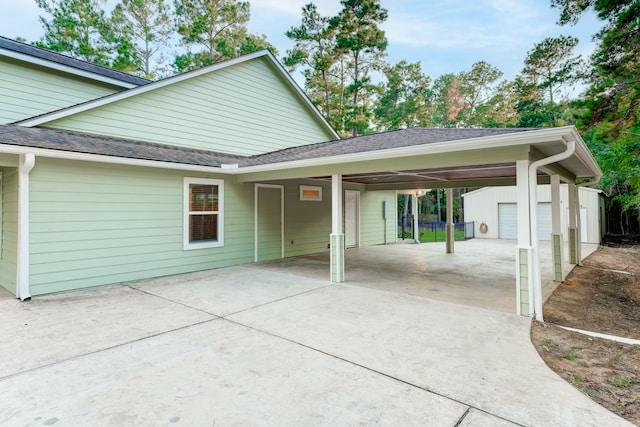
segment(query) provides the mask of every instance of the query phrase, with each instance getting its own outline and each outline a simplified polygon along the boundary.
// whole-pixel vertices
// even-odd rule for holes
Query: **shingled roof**
[[[98,136],[74,132],[41,128],[31,128],[13,125],[0,125],[0,143],[19,146],[89,154],[93,154],[136,159],[212,167],[219,167],[223,164],[237,164],[240,168],[250,166],[280,163],[290,161],[313,159],[396,148],[523,132],[534,130],[530,128],[484,129],[459,129],[411,128],[301,146],[248,157],[238,156],[205,150],[199,150],[132,140]]]
[[[54,63],[84,71],[137,86],[145,85],[151,82],[149,80],[87,62],[65,55],[23,43],[4,37],[0,36],[0,49],[4,49]]]
[[[469,139],[536,130],[532,128],[500,128],[466,129],[444,128],[410,128],[378,133],[290,148],[241,159],[239,166],[251,166],[327,157],[396,148]]]
[[[138,141],[105,137],[65,131],[42,128],[30,128],[12,125],[0,125],[0,144],[3,144],[68,152],[90,154],[182,164],[212,167],[219,167],[223,164],[237,164],[241,157],[205,150],[199,150]]]

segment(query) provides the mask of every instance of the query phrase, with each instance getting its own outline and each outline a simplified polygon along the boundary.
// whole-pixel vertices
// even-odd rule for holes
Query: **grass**
[[[570,361],[572,361],[576,359],[576,355],[574,353],[570,352],[563,355],[564,358]]]
[[[420,242],[426,243],[427,242],[444,242],[446,239],[446,235],[445,231],[441,230],[433,231],[428,230],[420,232]],[[459,240],[464,240],[465,236],[464,231],[454,231],[454,240],[461,241]],[[412,231],[405,231],[405,239],[412,239]],[[398,238],[402,238],[402,233],[400,230],[398,233]]]
[[[542,346],[548,347],[552,346],[557,348],[558,347],[559,347],[557,343],[555,343],[552,339],[548,338],[545,338],[541,343]]]
[[[611,381],[614,386],[619,387],[629,387],[632,385],[633,381],[629,379],[622,377],[613,377]]]

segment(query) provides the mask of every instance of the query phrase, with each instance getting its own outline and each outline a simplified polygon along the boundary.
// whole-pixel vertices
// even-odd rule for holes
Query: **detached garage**
[[[516,187],[487,187],[464,194],[464,209],[465,221],[474,221],[475,237],[480,238],[517,239],[517,198]],[[599,243],[604,233],[604,201],[600,190],[589,188],[580,188],[579,193],[581,232],[581,239],[583,243]],[[539,185],[537,215],[538,221],[537,234],[539,240],[547,241],[551,239],[552,228],[551,193],[550,185]],[[566,242],[568,235],[568,190],[566,185],[561,185],[560,192],[562,233]]]

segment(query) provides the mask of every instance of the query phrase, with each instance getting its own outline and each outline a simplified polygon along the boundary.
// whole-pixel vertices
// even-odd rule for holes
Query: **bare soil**
[[[640,246],[623,247],[601,247],[575,268],[554,292],[544,306],[545,323],[534,322],[531,333],[533,344],[548,366],[578,389],[600,404],[636,425],[640,425],[640,346],[620,343],[565,330],[562,326],[640,340]]]

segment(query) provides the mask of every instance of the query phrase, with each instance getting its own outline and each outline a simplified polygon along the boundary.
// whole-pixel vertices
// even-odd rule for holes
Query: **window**
[[[223,246],[223,200],[223,180],[195,178],[184,178],[184,223],[183,250]]]
[[[316,186],[312,186],[300,185],[299,190],[300,201],[322,201],[322,187]]]

